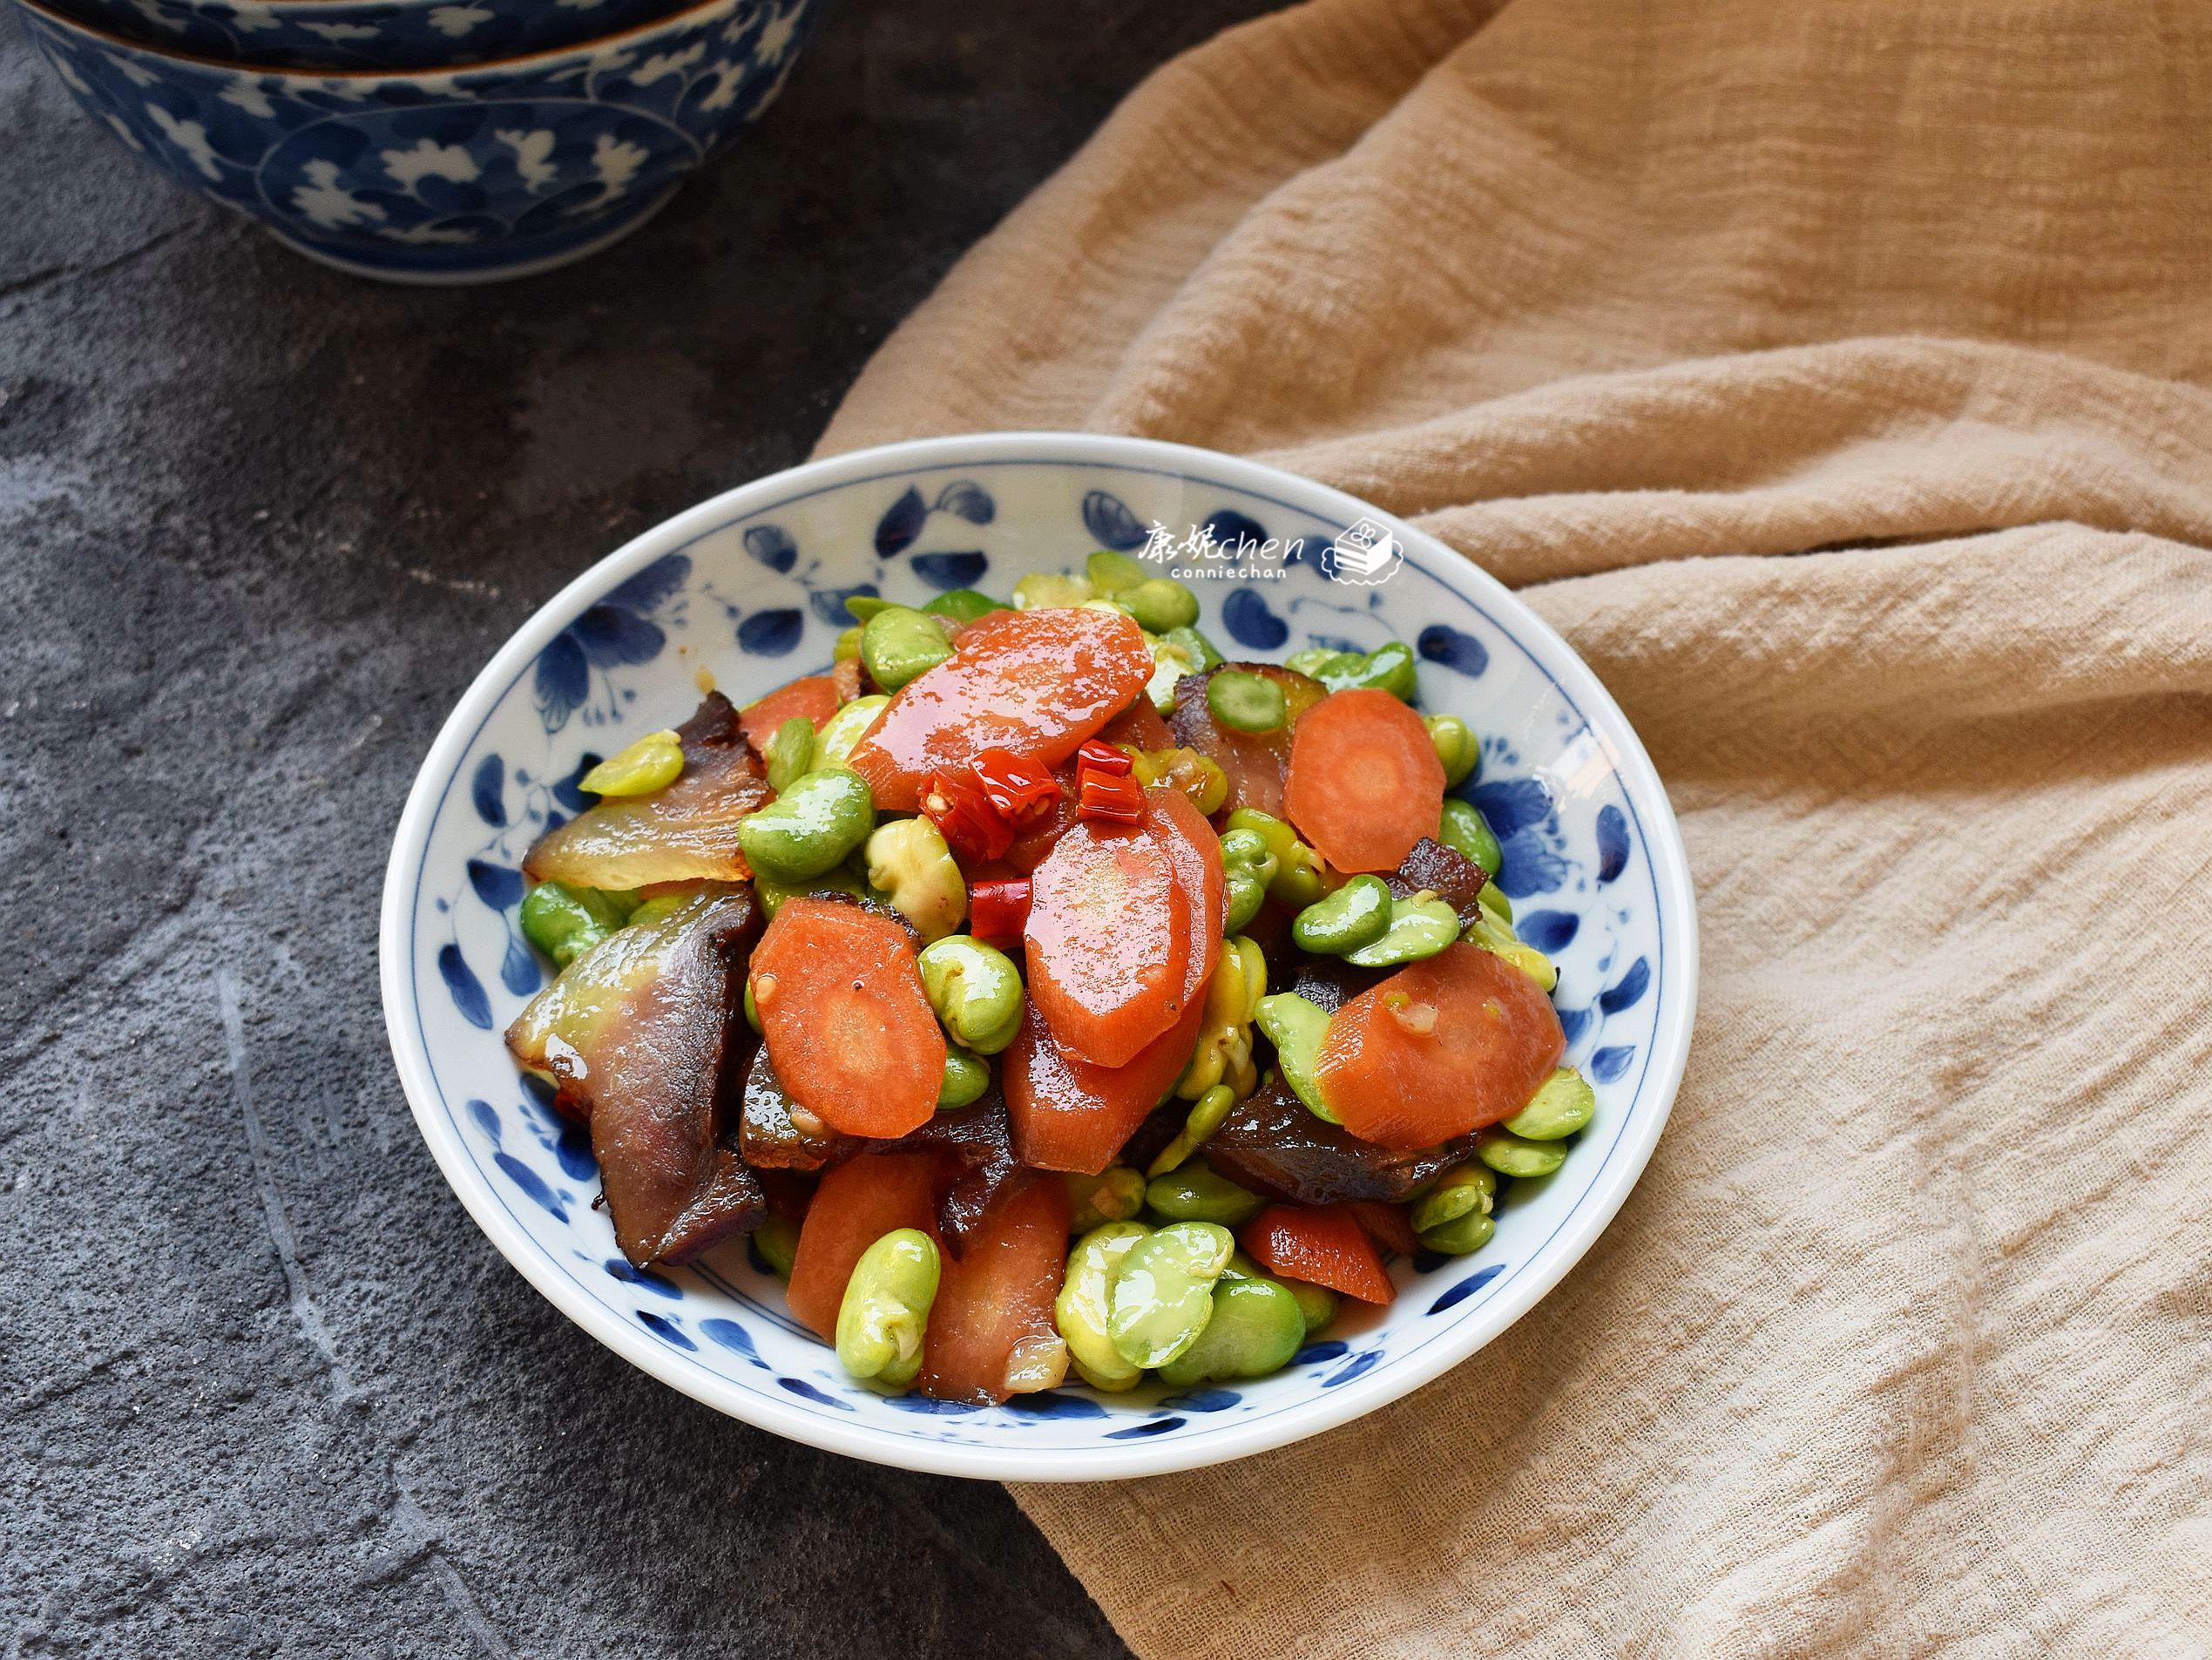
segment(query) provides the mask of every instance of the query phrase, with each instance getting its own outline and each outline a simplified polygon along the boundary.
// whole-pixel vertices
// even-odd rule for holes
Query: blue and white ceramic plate
[[[1697,973],[1694,897],[1673,813],[1644,750],[1615,703],[1559,637],[1492,579],[1431,538],[1341,493],[1261,464],[1181,446],[1097,436],[1018,433],[911,442],[815,463],[732,491],[683,514],[603,560],[550,602],[499,652],[462,701],[430,752],[402,816],[387,878],[382,936],[383,996],[396,1059],[423,1135],[466,1208],[516,1267],[576,1323],[647,1372],[720,1410],[795,1440],[869,1460],[950,1474],[1026,1480],[1094,1480],[1190,1468],[1274,1447],[1347,1421],[1418,1386],[1471,1354],[1546,1294],[1612,1218],[1643,1168],[1667,1115],[1688,1045]],[[689,712],[703,671],[740,703],[827,663],[854,592],[914,602],[957,585],[1005,593],[1024,573],[1077,569],[1097,546],[1140,551],[1151,542],[1201,594],[1205,627],[1231,655],[1278,659],[1309,644],[1415,643],[1425,708],[1465,716],[1484,738],[1479,778],[1467,789],[1504,841],[1502,877],[1523,934],[1557,959],[1570,1058],[1597,1086],[1598,1113],[1557,1176],[1514,1185],[1492,1243],[1468,1258],[1396,1264],[1396,1304],[1349,1314],[1281,1374],[1236,1387],[1104,1397],[1074,1386],[992,1409],[882,1397],[854,1383],[785,1310],[777,1282],[732,1247],[687,1270],[639,1274],[616,1250],[586,1137],[553,1115],[518,1074],[499,1035],[542,979],[517,929],[520,856],[551,818],[578,810],[574,780],[596,758]]]

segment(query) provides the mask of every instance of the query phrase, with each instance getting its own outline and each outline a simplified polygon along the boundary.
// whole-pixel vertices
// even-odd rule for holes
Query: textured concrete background
[[[786,1444],[700,1407],[631,1369],[558,1316],[476,1232],[416,1138],[388,1056],[375,988],[375,905],[390,833],[414,771],[450,704],[504,635],[587,562],[687,505],[801,458],[866,355],[965,247],[1071,151],[1143,72],[1262,0],[846,0],[765,125],[633,240],[582,266],[517,286],[448,292],[388,289],[322,272],[151,176],[77,112],[11,26],[0,30],[0,851],[8,945],[0,966],[0,1622],[8,1656],[1108,1656],[1122,1650],[1085,1596],[998,1488],[883,1471]]]

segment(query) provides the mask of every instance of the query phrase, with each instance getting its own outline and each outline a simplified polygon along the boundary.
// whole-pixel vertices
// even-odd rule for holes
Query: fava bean
[[[1079,606],[1097,596],[1087,577],[1032,572],[1018,579],[1013,590],[1014,609],[1025,611],[1045,608]]]
[[[862,628],[858,625],[854,625],[841,631],[834,642],[833,661],[840,662],[859,659]]]
[[[531,889],[521,901],[517,918],[522,932],[530,943],[562,968],[591,949],[626,922],[629,910],[613,896],[599,890],[573,886],[558,881],[546,881]]]
[[[1475,776],[1479,765],[1480,742],[1465,722],[1449,714],[1427,716],[1424,722],[1444,772],[1446,789],[1454,788]]]
[[[903,1389],[917,1375],[922,1362],[927,1319],[939,1285],[941,1264],[937,1243],[919,1230],[895,1230],[871,1243],[856,1264],[847,1284],[835,1327],[835,1350],[840,1362],[852,1377]]]
[[[647,734],[589,769],[578,782],[578,789],[605,797],[638,797],[653,794],[676,781],[684,766],[680,738],[672,728]]]
[[[937,826],[924,816],[890,820],[876,827],[865,843],[869,884],[884,893],[891,905],[913,924],[924,943],[948,937],[967,915],[968,895],[963,875]]]
[[[780,1278],[788,1281],[795,1257],[799,1231],[798,1225],[781,1216],[770,1214],[751,1235],[754,1249],[768,1270]]]
[[[1276,1047],[1278,1065],[1283,1078],[1310,1111],[1329,1123],[1341,1121],[1322,1098],[1316,1075],[1320,1051],[1329,1020],[1328,1013],[1312,1001],[1295,993],[1281,993],[1262,998],[1255,1012],[1257,1024]]]
[[[788,790],[741,820],[737,830],[741,850],[753,869],[779,881],[794,883],[824,875],[864,843],[874,827],[875,813],[869,785],[856,774],[842,767],[815,769],[794,781]]]
[[[1479,1162],[1469,1162],[1446,1172],[1430,1185],[1410,1206],[1408,1220],[1417,1233],[1437,1228],[1471,1214],[1488,1215],[1492,1209],[1497,1185],[1496,1173]]]
[[[1484,1210],[1474,1210],[1417,1235],[1422,1248],[1444,1255],[1467,1255],[1486,1244],[1496,1233],[1496,1217]]]
[[[1231,1228],[1241,1225],[1263,1207],[1264,1200],[1214,1171],[1202,1159],[1191,1159],[1168,1173],[1153,1178],[1147,1185],[1146,1198],[1148,1209],[1172,1222],[1210,1222]]]
[[[1175,708],[1175,688],[1183,677],[1201,671],[1203,667],[1196,654],[1177,640],[1167,638],[1149,639],[1154,668],[1146,686],[1146,694],[1158,713],[1171,715]]]
[[[1206,1089],[1193,1105],[1182,1129],[1151,1162],[1147,1174],[1154,1179],[1176,1169],[1218,1128],[1237,1098],[1228,1086],[1218,1083]]]
[[[1255,941],[1240,935],[1227,940],[1207,991],[1207,1007],[1201,1035],[1174,1093],[1185,1099],[1196,1100],[1218,1085],[1227,1085],[1239,1098],[1252,1093],[1258,1082],[1252,1058],[1251,1026],[1257,1003],[1265,993],[1265,955]]]
[[[1107,1331],[1114,1348],[1128,1365],[1159,1367],[1187,1352],[1202,1334],[1211,1317],[1213,1290],[1235,1247],[1234,1237],[1225,1227],[1201,1222],[1177,1222],[1152,1233],[1133,1244],[1120,1260],[1107,1285]]]
[[[952,649],[938,618],[911,607],[890,605],[868,619],[861,640],[861,659],[871,679],[885,693],[894,692],[950,656]]]
[[[1478,900],[1482,906],[1500,922],[1510,929],[1513,916],[1512,902],[1494,881],[1486,882],[1478,891]]]
[[[750,979],[747,974],[741,995],[743,1014],[748,1025],[756,1034],[761,1034],[763,1031],[761,1018]]]
[[[1370,968],[1392,966],[1420,960],[1440,952],[1458,938],[1459,929],[1458,915],[1452,906],[1431,896],[1424,898],[1418,895],[1391,898],[1386,931],[1372,942],[1345,954],[1345,960],[1354,966]]]
[[[1572,1068],[1558,1068],[1520,1111],[1502,1121],[1500,1128],[1526,1141],[1551,1142],[1580,1132],[1590,1122],[1595,1109],[1594,1091],[1581,1074]]]
[[[823,725],[815,737],[812,766],[843,766],[850,752],[890,701],[888,695],[872,694],[848,701]]]
[[[1058,1337],[1031,1336],[1018,1340],[1011,1352],[1003,1380],[1010,1395],[1033,1393],[1059,1387],[1064,1382],[1070,1365],[1071,1352],[1065,1340]]]
[[[1304,1325],[1304,1337],[1309,1339],[1317,1336],[1332,1324],[1339,1311],[1340,1300],[1338,1294],[1324,1287],[1302,1281],[1287,1279],[1280,1281],[1296,1300]]]
[[[1269,733],[1282,728],[1288,717],[1287,700],[1282,688],[1266,677],[1243,671],[1223,668],[1214,673],[1206,683],[1208,710],[1221,723],[1246,733]]]
[[[1485,913],[1466,930],[1462,938],[1481,948],[1492,952],[1529,974],[1547,994],[1558,986],[1558,968],[1545,954],[1519,940],[1509,927]]]
[[[687,902],[694,895],[680,892],[656,896],[639,904],[628,918],[626,925],[646,925],[659,921]]]
[[[864,627],[876,615],[890,606],[891,603],[876,594],[848,594],[844,601],[845,607],[854,621]]]
[[[1138,560],[1118,552],[1101,550],[1090,553],[1086,561],[1086,574],[1095,594],[1112,597],[1138,586],[1152,578],[1149,570]]]
[[[771,789],[781,795],[794,780],[806,773],[813,764],[817,742],[813,721],[804,716],[795,716],[781,723],[768,744],[764,757],[768,781]]]
[[[926,613],[950,618],[956,622],[964,625],[992,612],[1009,608],[998,600],[972,589],[960,588],[939,593],[921,607]]]
[[[918,965],[926,996],[949,1035],[961,1046],[978,1054],[996,1054],[1011,1043],[1020,1026],[1025,989],[1018,969],[1002,952],[968,935],[953,934],[931,943],[921,952]]]
[[[1217,762],[1186,747],[1155,750],[1132,749],[1133,770],[1139,782],[1147,787],[1163,786],[1180,789],[1203,815],[1210,816],[1225,803],[1228,785],[1226,775]]]
[[[1276,861],[1276,869],[1267,879],[1268,891],[1276,900],[1296,911],[1321,898],[1325,891],[1319,855],[1299,837],[1289,823],[1255,809],[1241,808],[1232,811],[1226,828],[1229,832],[1249,829],[1262,837]]]
[[[1136,1217],[1144,1206],[1146,1178],[1132,1167],[1114,1164],[1095,1176],[1072,1173],[1065,1176],[1071,1209],[1070,1233],[1082,1234],[1109,1222],[1126,1221]]]
[[[1316,668],[1339,656],[1351,654],[1341,654],[1334,647],[1324,646],[1311,646],[1293,654],[1282,666],[1291,672],[1313,677]]]
[[[765,918],[772,920],[786,898],[800,895],[840,892],[861,898],[874,898],[865,882],[847,864],[813,877],[785,883],[757,872],[754,879],[754,891]]]
[[[1144,631],[1158,635],[1195,624],[1201,609],[1196,595],[1188,586],[1168,577],[1152,577],[1115,595]]]
[[[1387,884],[1378,877],[1364,874],[1352,877],[1334,893],[1324,896],[1299,911],[1292,925],[1292,938],[1301,949],[1321,954],[1345,955],[1383,938],[1392,924],[1392,897]]]
[[[1569,1149],[1560,1142],[1528,1140],[1493,1127],[1478,1133],[1475,1144],[1475,1155],[1498,1174],[1522,1178],[1541,1177],[1555,1172],[1564,1162]]]
[[[937,1104],[940,1112],[966,1108],[982,1098],[991,1086],[991,1073],[987,1062],[955,1045],[948,1045],[942,1081]]]
[[[1218,667],[1223,661],[1221,654],[1211,640],[1194,626],[1172,627],[1160,634],[1160,638],[1165,642],[1174,646],[1189,657],[1195,666],[1193,672],[1202,672]]]
[[[1341,654],[1307,671],[1330,691],[1360,688],[1383,689],[1409,702],[1417,693],[1416,661],[1412,649],[1400,641],[1389,641],[1365,654]]]
[[[1069,1349],[1078,1372],[1093,1386],[1110,1392],[1127,1389],[1136,1382],[1141,1368],[1125,1358],[1109,1335],[1109,1287],[1120,1263],[1138,1243],[1148,1237],[1151,1230],[1136,1222],[1111,1222],[1086,1232],[1072,1250],[1062,1287],[1054,1302],[1055,1326]]]
[[[1212,1292],[1210,1315],[1195,1343],[1159,1368],[1162,1382],[1183,1389],[1203,1382],[1257,1378],[1275,1372],[1287,1364],[1302,1345],[1307,1331],[1298,1300],[1284,1285],[1263,1277],[1221,1282]]]
[[[1480,866],[1494,879],[1502,865],[1502,847],[1478,810],[1468,802],[1448,796],[1442,804],[1438,840],[1453,848]]]

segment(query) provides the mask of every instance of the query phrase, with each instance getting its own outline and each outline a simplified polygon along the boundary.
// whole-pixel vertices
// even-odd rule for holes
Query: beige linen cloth
[[[990,427],[1129,431],[1257,454],[1406,515],[1512,585],[1566,634],[1617,695],[1649,745],[1683,824],[1705,931],[1695,1046],[1671,1123],[1640,1185],[1602,1242],[1537,1310],[1447,1378],[1348,1428],[1228,1467],[1110,1486],[1015,1492],[1140,1657],[2204,1655],[2212,1643],[2212,4],[1616,1],[1318,0],[1229,32],[1157,72],[1079,155],[963,263],[857,383],[823,447]]]

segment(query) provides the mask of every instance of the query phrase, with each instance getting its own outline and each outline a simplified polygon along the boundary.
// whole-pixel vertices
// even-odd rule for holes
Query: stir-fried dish
[[[1501,1182],[1548,1176],[1593,1114],[1593,1090],[1562,1059],[1552,964],[1514,935],[1495,836],[1458,789],[1478,769],[1478,742],[1459,718],[1417,713],[1414,656],[1395,642],[1365,654],[1316,647],[1280,664],[1226,661],[1200,632],[1191,590],[1104,552],[1080,575],[1024,578],[1009,605],[961,589],[917,609],[858,597],[834,665],[741,708],[713,692],[682,726],[642,737],[581,779],[595,804],[546,831],[528,855],[522,928],[560,971],[506,1034],[519,1063],[551,1079],[558,1108],[588,1125],[618,1242],[635,1265],[676,1264],[742,1235],[855,1378],[950,1400],[993,1403],[1078,1379],[1101,1391],[1258,1377],[1282,1366],[1350,1299],[1390,1302],[1389,1255],[1473,1253],[1492,1237]]]

